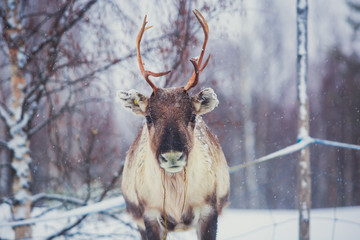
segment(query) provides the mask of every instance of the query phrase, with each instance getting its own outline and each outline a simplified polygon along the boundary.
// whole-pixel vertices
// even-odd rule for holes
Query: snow
[[[300,21],[298,25],[299,29],[298,28],[299,34],[299,44],[298,55],[299,53],[302,57],[303,56],[307,53],[306,46],[306,27],[305,22],[301,21]]]
[[[304,126],[308,120],[308,115],[307,104],[308,100],[307,91],[307,8],[307,0],[298,0],[297,11],[297,37],[298,41],[297,46],[297,76],[298,88],[299,110],[299,118],[301,121],[302,126],[300,128],[298,134],[298,139],[301,139],[309,135],[308,128]]]
[[[25,112],[22,111],[22,107],[12,108],[13,113],[14,111],[15,121],[9,122],[12,124],[8,124],[10,127],[10,133],[13,137],[16,134],[25,135],[22,129],[27,126],[27,125],[31,119],[30,119],[33,114],[34,111],[37,107],[36,103],[34,103],[30,105],[29,109]],[[17,85],[22,87],[25,85],[21,84],[22,85],[19,84]]]
[[[301,126],[299,130],[298,131],[298,139],[305,139],[303,138],[309,137],[309,133],[305,126]],[[306,110],[303,104],[300,109],[300,114],[301,120],[305,120],[305,118],[302,118],[306,115],[302,115],[302,110],[304,110],[306,114]]]
[[[19,98],[15,98],[14,96],[11,97],[11,101],[12,103],[9,108],[13,115],[13,119],[14,117],[15,121],[17,121],[21,118],[22,110],[21,104],[16,103],[17,101],[21,101],[21,103],[24,99],[23,98],[24,96],[22,92],[21,95]],[[20,105],[15,107],[13,105]],[[16,85],[14,86],[18,86],[20,85]],[[13,123],[13,124],[14,125],[16,122]],[[22,88],[23,90],[23,87]]]
[[[4,204],[0,204],[0,223],[4,222],[8,222],[12,220],[12,216],[10,207],[8,204],[2,203]],[[4,227],[0,227],[0,239],[14,239],[15,235],[13,230],[11,226],[6,226]]]
[[[299,86],[298,84],[299,92],[299,100],[302,105],[303,105],[306,103],[307,99],[307,92],[306,75],[306,62],[305,57],[302,57],[300,61],[299,72]]]
[[[21,48],[20,48],[17,54],[18,63],[18,67],[21,69],[24,68],[25,65],[27,61],[27,57],[25,53],[25,48],[23,47]]]
[[[307,7],[307,0],[298,0],[297,3],[297,8],[303,10]]]
[[[123,197],[116,197],[118,198],[114,198],[94,204],[91,204],[87,206],[75,208],[75,209],[64,212],[59,213],[58,211],[56,215],[49,214],[44,216],[40,218],[23,220],[24,221],[18,222],[14,222],[6,224],[0,221],[0,228],[4,226],[5,225],[14,226],[44,222],[52,221],[62,219],[74,217],[79,216],[86,215],[94,213],[106,211],[114,208],[118,208],[119,209],[124,208],[124,201]],[[33,216],[36,216],[36,210],[35,213],[33,211]],[[28,198],[31,199],[31,197]]]
[[[301,186],[304,190],[307,186],[307,185],[306,181],[302,180],[301,182]]]
[[[298,76],[299,86],[298,84],[299,98],[300,102],[303,106],[306,103],[307,99],[307,87],[306,83],[307,71],[307,12],[304,12],[304,8],[308,5],[306,0],[299,0],[298,3],[298,11],[297,22],[298,34],[297,32],[298,40],[297,46],[298,62]]]
[[[14,154],[15,158],[19,159],[23,159],[21,158],[30,150],[26,147],[26,143],[27,139],[25,135],[21,135],[17,134],[9,141],[8,145],[10,149],[14,151]]]
[[[266,239],[286,240],[298,238],[298,210],[244,210],[226,209],[219,219],[218,230],[218,239],[226,240],[235,239],[249,240]],[[312,209],[310,221],[310,239],[331,239],[338,240],[342,239],[353,240],[357,239],[360,234],[360,207],[344,207],[346,208],[323,209]],[[71,239],[88,239],[92,238],[101,239],[138,239],[140,238],[136,230],[131,228],[135,227],[130,217],[126,214],[116,214],[122,222],[129,223],[132,227],[130,227],[116,220],[97,215],[89,216],[84,224],[71,231],[78,234],[68,238]],[[58,219],[60,212],[53,211],[45,215],[49,219],[53,219],[33,225],[33,239],[44,239],[45,237],[55,233],[78,219],[74,216],[68,219]],[[195,229],[188,232],[169,233],[167,240],[190,239],[196,239]],[[3,203],[0,207],[0,224],[9,221],[11,218],[10,206]],[[0,239],[14,239],[12,227],[0,227]],[[39,214],[43,209],[38,208],[33,211],[33,216]],[[112,203],[114,204],[117,200],[115,199]]]
[[[313,138],[315,144],[319,144],[338,147],[345,148],[347,148],[356,150],[360,150],[360,145],[344,143],[340,142],[332,141],[321,139]]]
[[[24,206],[18,206],[16,210],[16,213],[13,214],[14,219],[26,219],[27,217],[27,208]],[[16,194],[22,194],[26,196],[27,194],[25,190],[21,190]],[[22,199],[25,198],[21,196],[20,198]],[[14,197],[17,198],[17,196]]]
[[[274,239],[280,240],[284,239],[298,239],[298,212],[294,210],[259,210],[255,211],[237,210],[229,211],[225,211],[224,218],[219,225],[219,239]],[[360,217],[359,213],[360,209],[359,207],[350,208],[324,209],[318,209],[312,210],[310,222],[310,239],[357,239],[360,233],[360,225],[352,224],[346,224],[345,219],[359,223]],[[336,211],[336,216],[339,220],[335,221],[334,211]],[[234,222],[236,225],[240,227],[234,226]]]
[[[309,212],[308,211],[307,202],[305,201],[306,202],[302,202],[301,207],[301,211],[302,219],[305,220],[309,220],[309,215],[308,217]]]
[[[12,11],[9,12],[8,24],[9,24],[13,29],[15,25],[16,27],[16,23],[15,23],[13,15],[14,15]],[[17,33],[11,32],[10,35],[11,39],[14,40],[18,35]]]
[[[15,0],[8,0],[7,3],[8,8],[11,10],[15,10],[16,5]]]
[[[14,122],[10,115],[3,107],[3,106],[0,105],[0,116],[5,119],[6,124],[10,126],[14,124]]]
[[[21,190],[18,190],[14,196],[15,199],[19,202],[25,202],[26,199],[30,197],[26,190],[22,188],[19,189]],[[16,216],[16,219],[22,218],[23,220],[25,217],[21,215],[21,217]]]
[[[307,167],[307,163],[302,161],[302,162],[299,163],[299,164],[301,167],[301,169],[306,169]]]

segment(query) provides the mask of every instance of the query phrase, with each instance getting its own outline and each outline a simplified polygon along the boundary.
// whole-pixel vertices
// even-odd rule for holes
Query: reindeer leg
[[[216,240],[217,228],[217,223],[218,215],[216,211],[209,215],[201,218],[199,221],[197,228],[197,232],[198,238],[200,240]]]
[[[138,225],[138,230],[141,236],[141,239],[143,240],[147,240],[146,236],[146,232],[145,229]]]
[[[148,240],[161,240],[161,235],[160,237],[161,231],[161,229],[159,223],[155,220],[149,220],[145,218],[144,220],[145,226],[146,236]]]

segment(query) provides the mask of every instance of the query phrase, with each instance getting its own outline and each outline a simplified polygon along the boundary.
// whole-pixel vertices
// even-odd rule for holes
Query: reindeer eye
[[[194,114],[192,114],[190,120],[192,123],[195,123],[196,119],[196,115]]]
[[[152,120],[150,116],[146,116],[145,119],[146,117],[146,122],[149,124],[153,123],[152,122]]]

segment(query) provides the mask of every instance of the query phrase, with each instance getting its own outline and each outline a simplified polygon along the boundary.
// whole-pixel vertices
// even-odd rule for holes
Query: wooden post
[[[307,92],[307,64],[308,60],[307,47],[307,29],[308,7],[308,0],[297,0],[297,82],[298,104],[298,140],[300,141],[309,136],[309,104]],[[299,204],[299,240],[310,240],[310,220],[311,198],[310,160],[309,146],[300,151],[299,155],[298,178],[298,184],[299,194],[298,198]]]

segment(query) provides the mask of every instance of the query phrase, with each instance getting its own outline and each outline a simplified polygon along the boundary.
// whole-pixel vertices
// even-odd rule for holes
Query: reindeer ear
[[[148,103],[148,98],[143,95],[135,90],[131,89],[133,90],[125,91],[119,91],[118,94],[122,104],[125,108],[129,108],[136,114],[143,115],[144,117]]]
[[[192,98],[192,102],[196,112],[196,114],[201,115],[210,112],[217,106],[219,102],[215,93],[212,88],[206,88],[194,96]]]

